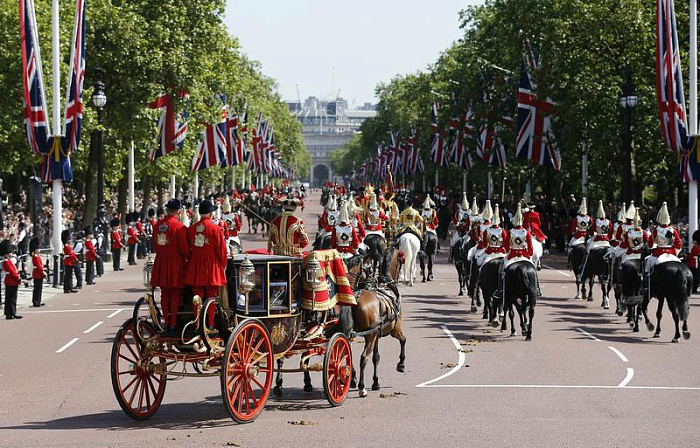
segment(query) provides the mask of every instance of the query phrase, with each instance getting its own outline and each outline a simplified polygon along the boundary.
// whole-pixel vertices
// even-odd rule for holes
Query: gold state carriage
[[[314,310],[304,311],[303,306],[314,305],[314,300],[304,302],[303,290],[312,291],[322,290],[326,281],[320,265],[312,253],[311,260],[303,265],[300,258],[262,255],[237,255],[228,262],[227,273],[228,285],[220,289],[219,297],[203,301],[197,296],[184,301],[178,313],[179,325],[176,331],[164,331],[160,323],[161,314],[150,285],[151,263],[144,268],[144,283],[148,289],[146,295],[136,303],[132,317],[123,324],[114,340],[111,359],[111,373],[114,392],[121,407],[128,416],[138,420],[150,418],[161,405],[168,378],[219,376],[223,401],[231,417],[238,423],[251,422],[261,413],[271,391],[275,360],[300,355],[299,368],[276,370],[281,373],[322,371],[325,397],[331,405],[338,406],[344,402],[349,389],[352,367],[352,355],[349,340],[337,330],[338,319],[321,319],[320,323],[313,323]],[[315,357],[323,357],[322,362],[309,363]],[[213,312],[214,319],[206,317]]]

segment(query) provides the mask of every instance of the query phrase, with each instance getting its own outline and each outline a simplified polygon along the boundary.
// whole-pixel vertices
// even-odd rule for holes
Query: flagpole
[[[131,141],[131,146],[129,150],[128,163],[128,176],[129,196],[128,194],[129,202],[129,212],[132,213],[135,211],[135,196],[134,187],[135,183],[134,174],[134,143],[135,142]]]
[[[463,192],[467,192],[467,170],[463,171],[462,181],[463,189],[462,187]]]
[[[697,0],[690,0],[690,11],[689,15],[690,25],[690,76],[689,135],[696,136],[698,132],[697,109],[697,72],[698,68],[697,63]],[[692,234],[698,229],[698,184],[696,180],[691,180],[689,183],[688,226],[688,247],[692,249]],[[690,156],[697,155],[697,148],[695,154],[691,153]]]
[[[61,131],[60,108],[59,110],[60,96],[60,57],[59,34],[59,0],[52,0],[52,67],[53,89],[53,134],[55,138],[60,138]],[[61,178],[52,180],[53,233],[52,240],[54,257],[60,254],[62,245],[61,240],[61,235],[63,228],[62,193],[63,187]]]
[[[231,169],[231,175],[232,183],[231,185],[232,191],[236,189],[236,179],[235,166],[232,166]]]
[[[169,188],[170,195],[170,199],[174,199],[176,196],[175,197],[176,191],[176,176],[174,175],[171,176],[170,185],[170,190]]]
[[[194,181],[194,192],[192,200],[193,205],[197,201],[199,193],[199,179],[198,172],[195,172]]]
[[[489,170],[487,174],[487,199],[491,200],[493,195],[493,183],[492,172],[489,168]]]

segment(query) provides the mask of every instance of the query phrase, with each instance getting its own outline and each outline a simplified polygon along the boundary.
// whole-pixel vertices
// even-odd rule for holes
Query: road
[[[486,326],[480,314],[470,314],[468,298],[459,296],[454,268],[440,255],[433,283],[402,286],[407,353],[405,373],[395,372],[400,344],[391,338],[381,339],[379,375],[382,388],[361,399],[353,389],[344,405],[331,409],[318,388],[311,394],[303,393],[301,375],[285,375],[286,396],[281,400],[271,398],[261,416],[251,425],[235,425],[223,407],[218,378],[189,378],[168,383],[162,407],[149,421],[135,422],[124,415],[114,397],[110,379],[110,353],[112,341],[121,323],[130,315],[132,305],[143,294],[141,264],[118,273],[111,272],[77,294],[53,294],[42,309],[22,309],[24,320],[0,321],[1,354],[0,381],[0,446],[54,447],[303,446],[383,447],[400,446],[510,447],[539,446],[694,447],[700,442],[700,346],[698,297],[692,298],[690,330],[694,337],[672,345],[673,323],[666,309],[660,340],[645,329],[636,334],[613,311],[600,308],[600,293],[597,289],[594,303],[574,299],[573,277],[563,268],[561,258],[549,257],[539,275],[544,296],[537,306],[531,343]],[[320,208],[314,195],[303,214],[309,230],[314,230]],[[262,247],[266,242],[260,235],[243,235],[244,248]],[[355,342],[353,349],[357,365],[362,345]],[[314,374],[314,385],[321,388],[321,376]]]

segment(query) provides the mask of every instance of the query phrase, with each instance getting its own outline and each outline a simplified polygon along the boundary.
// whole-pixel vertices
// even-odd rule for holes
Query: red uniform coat
[[[509,260],[518,256],[526,257],[527,258],[531,258],[533,254],[532,236],[528,230],[526,236],[527,250],[520,250],[512,249],[510,243],[510,232],[506,233],[506,238],[504,242],[504,245],[508,253],[507,258]],[[524,228],[520,226],[515,228],[517,229]]]
[[[6,273],[4,282],[6,286],[19,286],[21,282],[21,279],[15,265],[10,258],[5,258],[2,263],[2,268]]]
[[[679,234],[675,227],[669,226],[659,226],[653,230],[649,239],[649,246],[652,247],[652,256],[657,257],[663,254],[667,254],[676,255],[681,249],[682,245]],[[654,243],[655,244],[659,228],[666,229],[671,229],[673,234],[673,242],[671,247],[661,248],[663,247],[653,247]]]
[[[71,244],[65,244],[63,250],[63,266],[74,266],[78,262],[78,258],[70,245]]]
[[[506,253],[505,243],[508,233],[502,228],[498,228],[501,232],[501,236],[503,243],[503,245],[499,247],[492,247],[488,246],[488,231],[484,231],[482,235],[482,245],[486,246],[485,252],[486,254],[501,253]]]
[[[127,244],[130,245],[134,245],[138,243],[139,241],[136,231],[135,227],[130,226],[127,230],[127,237],[128,235]]]
[[[541,229],[541,222],[539,214],[535,210],[531,210],[523,213],[523,225],[531,234],[535,238],[540,242],[544,242],[546,238],[544,234]]]
[[[151,280],[152,287],[171,288],[183,288],[184,284],[183,282],[186,271],[186,259],[190,254],[190,250],[187,236],[187,229],[182,223],[178,221],[176,216],[167,216],[157,222],[153,230],[152,245],[156,254]]]
[[[694,269],[698,267],[698,258],[700,255],[700,246],[694,244],[690,252],[686,257],[686,262],[689,267]]]
[[[596,229],[597,225],[598,219],[594,219],[591,226],[589,230],[589,235],[593,237],[595,241],[610,241],[613,235],[613,226],[610,220],[606,219],[608,226],[608,232],[606,233],[599,234]]]
[[[85,242],[85,259],[88,261],[95,261],[97,257],[97,255],[96,250],[92,241],[90,238],[87,238]]]
[[[36,253],[34,253],[31,258],[33,266],[32,275],[32,279],[43,279],[45,275],[45,271],[44,270],[42,261],[40,256]]]
[[[338,224],[339,212],[333,212],[335,215],[335,222],[331,222],[329,219],[329,211],[324,211],[319,221],[319,225],[327,232],[332,232],[333,227]]]
[[[573,235],[571,236],[576,239],[581,238],[587,237],[587,230],[577,230],[577,222],[578,216],[571,220],[569,228],[569,233]],[[590,216],[589,215],[585,215],[585,219],[589,222],[589,229],[592,225]]]
[[[278,255],[300,256],[304,248],[309,244],[309,240],[305,230],[303,221],[294,215],[292,212],[285,211],[271,222],[268,240],[268,250]]]
[[[125,247],[122,242],[122,236],[120,230],[113,230],[111,234],[111,249],[120,249]]]
[[[187,228],[187,240],[189,244],[190,252],[184,283],[193,286],[221,286],[226,284],[225,272],[227,261],[227,249],[223,230],[217,225],[211,222],[211,218],[203,217],[200,221]]]
[[[431,210],[432,213],[430,217],[426,219],[425,214],[424,216],[425,211],[424,209],[422,213],[421,211],[421,217],[423,218],[426,229],[434,231],[439,225],[437,214],[435,210]]]
[[[364,239],[366,235],[366,232],[361,219],[359,213],[355,213],[354,218],[354,224],[356,223],[355,227],[357,232],[360,239]]]
[[[368,231],[382,231],[383,229],[383,222],[388,220],[388,217],[381,211],[379,211],[378,216],[379,222],[375,224],[371,224],[369,220],[369,218],[365,223],[365,230]],[[367,213],[372,213],[371,211]]]
[[[360,239],[354,227],[352,225],[348,226],[352,229],[351,236],[351,240],[349,245],[345,246],[339,245],[338,243],[336,227],[332,228],[331,239],[331,248],[335,249],[341,253],[354,253],[357,248],[358,248],[360,243]]]
[[[487,228],[491,226],[490,220],[487,220],[477,225],[476,234],[478,239],[477,246],[477,250],[481,250],[486,248],[485,241],[484,232]]]
[[[138,220],[135,224],[136,229],[138,233],[138,235],[142,236],[146,235],[145,234],[142,223],[139,221]]]
[[[234,237],[238,236],[238,234],[242,227],[242,225],[238,216],[238,214],[234,213],[232,217],[232,224],[228,226],[228,237]]]

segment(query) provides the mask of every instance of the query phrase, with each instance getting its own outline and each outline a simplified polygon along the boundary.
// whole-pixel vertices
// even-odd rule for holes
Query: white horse
[[[535,238],[533,236],[532,240],[533,250],[533,254],[531,260],[537,269],[539,270],[540,266],[540,260],[543,255],[543,244]]]
[[[402,235],[398,240],[399,250],[405,254],[405,262],[401,269],[401,276],[406,284],[413,287],[416,276],[416,262],[419,250],[420,250],[420,241],[417,236],[409,232]]]

